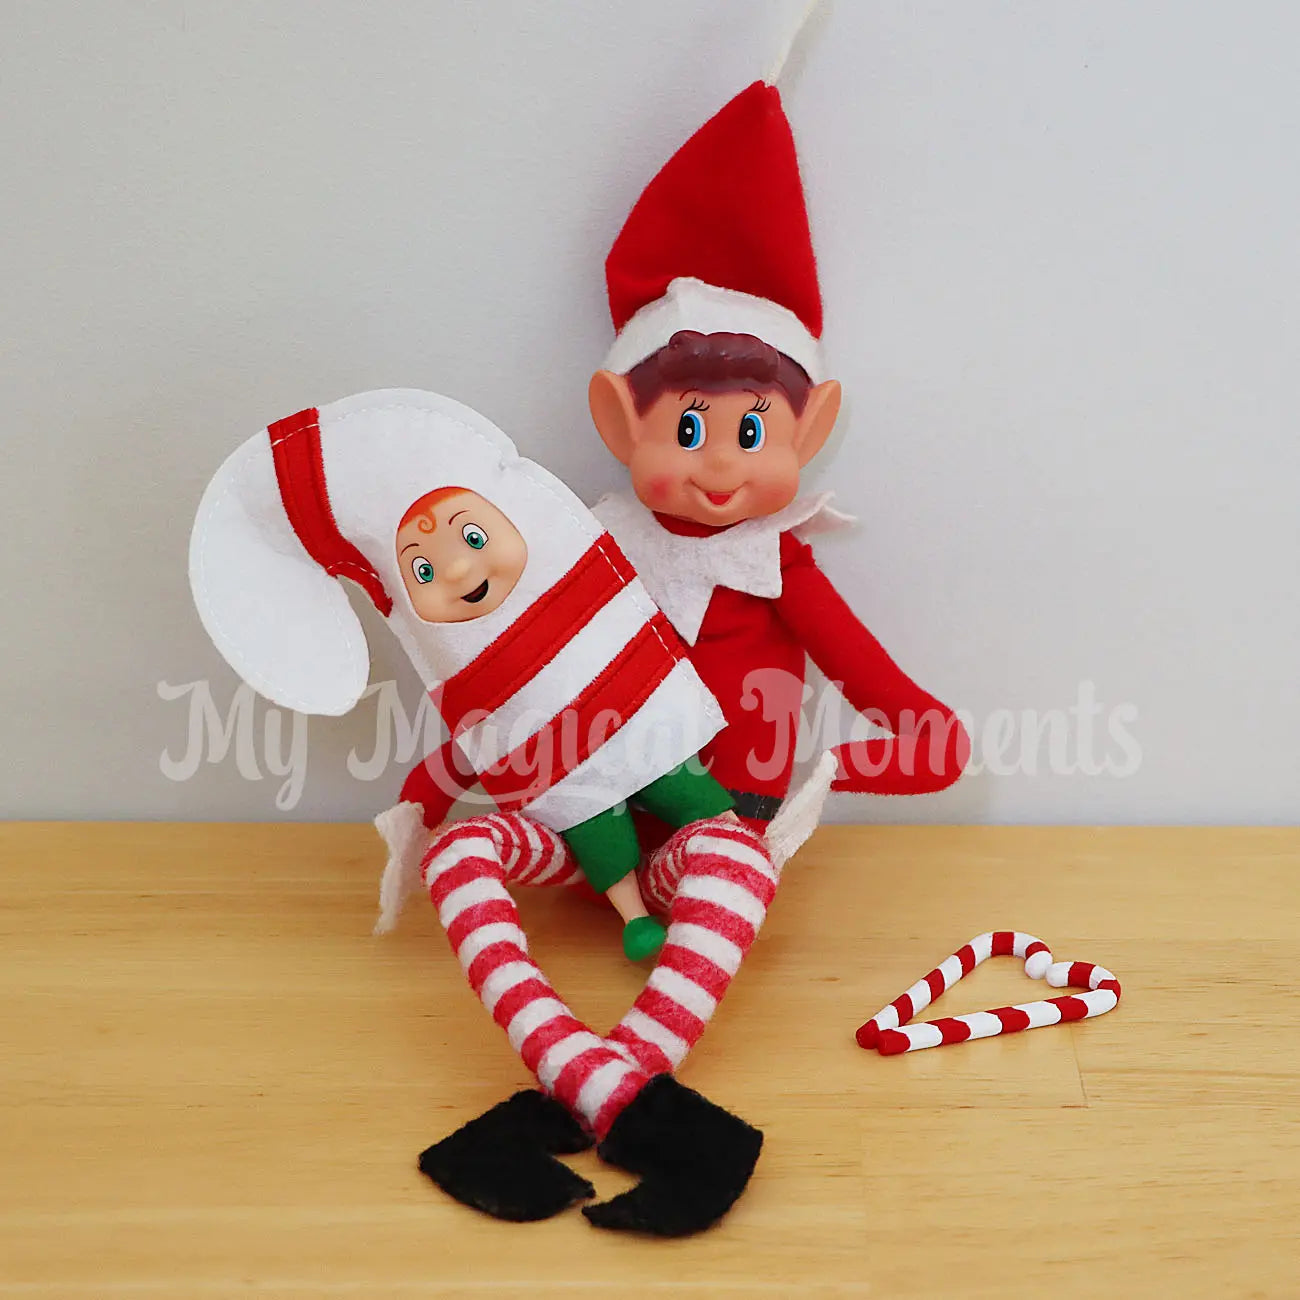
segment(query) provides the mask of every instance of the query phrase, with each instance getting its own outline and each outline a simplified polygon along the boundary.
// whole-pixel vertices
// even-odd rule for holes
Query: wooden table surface
[[[414,1169],[417,1151],[530,1080],[462,980],[429,907],[415,903],[392,936],[370,935],[381,852],[371,827],[342,825],[0,824],[0,1295],[97,1297],[533,1295],[686,1293],[930,1297],[1300,1297],[1300,1044],[1294,986],[1300,925],[1300,830],[825,827],[790,865],[762,936],[682,1078],[766,1131],[765,1150],[747,1194],[721,1226],[698,1238],[664,1243],[596,1231],[575,1210],[540,1225],[502,1225],[449,1201]],[[861,1051],[855,1027],[975,932],[1014,927],[1041,935],[1058,955],[1107,963],[1124,982],[1122,1006],[1097,1020],[888,1059]],[[594,1026],[612,1025],[633,997],[641,975],[621,957],[614,913],[551,890],[522,902],[541,964]],[[1017,962],[987,963],[944,998],[944,1012],[970,1011],[1036,995]],[[589,1153],[573,1161],[606,1196],[629,1182]]]

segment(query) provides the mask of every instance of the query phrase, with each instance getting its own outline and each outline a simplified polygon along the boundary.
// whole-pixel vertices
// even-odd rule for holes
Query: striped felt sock
[[[668,914],[666,942],[640,996],[607,1038],[627,1051],[629,1059],[651,1074],[675,1071],[702,1034],[756,936],[780,879],[762,838],[746,826],[730,820],[713,819],[681,828],[651,859],[642,872],[642,889],[648,905]]]
[[[505,882],[536,885],[570,883],[582,878],[557,834],[517,814],[468,819],[450,828],[434,842],[424,860],[424,878],[440,920],[471,986],[544,1090],[554,1096],[599,1139],[648,1080],[649,1075],[576,1018],[529,955],[516,904],[505,889]]]

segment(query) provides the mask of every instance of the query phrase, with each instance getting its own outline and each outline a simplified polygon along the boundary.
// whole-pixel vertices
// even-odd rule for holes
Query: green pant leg
[[[569,846],[578,865],[593,888],[602,894],[639,865],[641,853],[634,822],[624,802],[562,832],[562,836]]]
[[[734,798],[707,770],[696,755],[644,787],[633,796],[634,801],[648,811],[674,827],[680,827],[695,821],[718,816],[734,807]]]

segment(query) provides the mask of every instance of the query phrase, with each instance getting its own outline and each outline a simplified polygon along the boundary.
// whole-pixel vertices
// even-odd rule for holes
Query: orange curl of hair
[[[411,521],[418,518],[418,529],[424,533],[433,533],[437,525],[434,510],[438,504],[456,495],[466,493],[468,489],[458,486],[443,486],[435,489],[420,497],[407,509],[398,526],[398,532]]]

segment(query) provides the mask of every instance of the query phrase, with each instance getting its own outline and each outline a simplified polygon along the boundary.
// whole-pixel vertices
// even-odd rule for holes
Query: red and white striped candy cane
[[[890,1055],[1094,1017],[1113,1009],[1121,997],[1121,986],[1112,972],[1096,964],[1084,962],[1054,962],[1047,945],[1032,935],[1009,930],[978,935],[860,1027],[856,1036],[860,1046]],[[990,956],[1013,955],[1024,960],[1026,974],[1035,980],[1044,978],[1051,987],[1074,987],[1089,990],[1078,995],[1068,995],[910,1025],[908,1021]]]
[[[518,911],[504,884],[569,885],[583,879],[560,836],[525,817],[511,813],[470,819],[448,829],[432,844],[423,862],[426,885],[469,983],[539,1082],[600,1138],[653,1073],[674,1070],[700,1036],[760,926],[776,884],[776,872],[759,837],[736,823],[714,821],[697,823],[678,832],[653,859],[642,880],[648,897],[667,912],[669,924],[664,948],[636,1004],[606,1039],[576,1018],[529,955]]]

